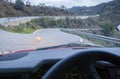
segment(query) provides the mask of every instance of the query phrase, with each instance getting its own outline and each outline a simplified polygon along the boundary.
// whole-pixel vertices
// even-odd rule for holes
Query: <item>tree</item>
[[[111,36],[112,37],[114,33],[114,27],[111,23],[107,22],[103,22],[101,25],[101,27],[103,30],[104,35],[107,36]]]
[[[29,0],[27,0],[26,3],[27,6],[31,6],[31,4]]]
[[[16,0],[14,6],[15,9],[19,10],[23,10],[24,8],[24,2],[21,0]]]
[[[62,4],[61,9],[66,10],[67,8],[63,5]]]

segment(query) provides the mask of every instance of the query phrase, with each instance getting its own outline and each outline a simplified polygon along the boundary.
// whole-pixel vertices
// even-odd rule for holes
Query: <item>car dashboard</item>
[[[44,74],[56,63],[62,59],[66,58],[67,57],[72,55],[81,51],[88,50],[95,50],[106,51],[112,53],[113,53],[119,56],[120,55],[119,53],[120,49],[118,48],[94,48],[82,49],[64,48],[57,48],[59,49],[55,49],[37,50],[25,52],[21,52],[13,54],[11,54],[0,56],[0,79],[41,79]],[[120,67],[117,66],[111,63],[103,61],[97,61],[95,64],[96,69],[98,72],[101,78],[102,79],[120,79]],[[65,73],[61,77],[61,79],[81,79],[80,76],[80,72],[78,67],[76,66],[74,67]]]

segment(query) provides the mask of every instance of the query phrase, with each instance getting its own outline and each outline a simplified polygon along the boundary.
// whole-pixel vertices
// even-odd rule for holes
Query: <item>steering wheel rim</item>
[[[59,79],[62,74],[63,73],[71,68],[76,65],[79,65],[80,67],[80,71],[82,75],[83,79],[100,79],[100,78],[95,70],[94,66],[91,64],[97,61],[105,61],[110,62],[119,66],[120,66],[120,56],[118,56],[114,54],[104,51],[98,50],[88,50],[86,51],[78,52],[78,53],[73,55],[61,60],[57,63],[49,70],[48,71],[42,78],[43,79]],[[94,74],[91,74],[92,73]]]

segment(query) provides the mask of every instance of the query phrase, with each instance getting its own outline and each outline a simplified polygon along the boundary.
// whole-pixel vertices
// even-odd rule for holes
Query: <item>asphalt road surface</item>
[[[81,37],[74,35],[62,32],[62,31],[59,30],[61,29],[40,29],[42,30],[38,30],[31,34],[20,34],[8,32],[0,30],[0,51],[12,51],[25,50],[29,50],[34,49],[47,47],[61,45],[71,43],[83,43],[84,41]]]

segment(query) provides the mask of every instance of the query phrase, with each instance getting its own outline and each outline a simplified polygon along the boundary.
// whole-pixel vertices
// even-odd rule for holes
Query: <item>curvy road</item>
[[[34,49],[47,47],[61,45],[71,43],[83,43],[87,41],[88,44],[88,41],[87,40],[83,40],[81,37],[74,35],[62,32],[60,29],[40,29],[42,30],[38,30],[31,34],[20,34],[8,32],[0,30],[0,51],[12,51],[25,50],[29,50],[33,49],[34,51]],[[90,44],[92,43],[90,42],[89,42]]]

